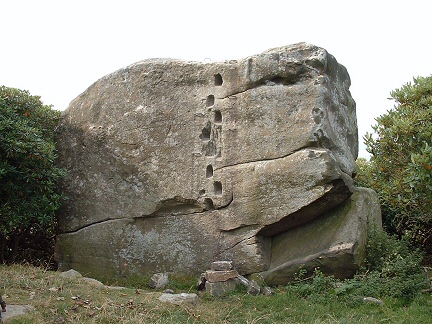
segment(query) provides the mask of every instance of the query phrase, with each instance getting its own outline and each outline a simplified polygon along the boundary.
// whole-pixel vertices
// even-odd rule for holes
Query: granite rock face
[[[324,49],[304,43],[268,50],[267,52],[240,60],[211,63],[188,62],[169,59],[153,59],[136,63],[100,79],[74,100],[63,114],[58,133],[60,164],[70,171],[62,186],[69,199],[59,214],[60,231],[56,248],[56,257],[62,269],[72,268],[94,275],[125,275],[137,273],[176,272],[201,273],[215,260],[231,260],[240,274],[265,273],[291,261],[289,254],[274,255],[286,243],[289,249],[298,249],[287,234],[320,219],[349,200],[353,192],[352,178],[358,146],[355,104],[349,92],[350,80],[346,69]],[[366,219],[370,210],[362,210]]]
[[[313,221],[298,227],[290,231],[274,236],[272,243],[272,249],[273,255],[269,269],[261,273],[266,282],[274,284],[283,284],[292,279],[300,267],[311,273],[318,267],[323,273],[330,273],[338,278],[347,278],[353,276],[365,257],[368,228],[382,228],[381,215],[377,194],[372,190],[365,188],[355,188],[352,196],[343,203]],[[293,245],[296,249],[290,249]]]

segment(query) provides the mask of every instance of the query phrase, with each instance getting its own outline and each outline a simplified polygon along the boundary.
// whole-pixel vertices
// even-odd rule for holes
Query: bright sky
[[[352,82],[351,93],[357,104],[361,157],[369,156],[364,148],[362,137],[375,123],[374,119],[393,107],[393,102],[387,99],[391,91],[412,80],[414,76],[428,76],[432,74],[432,59],[431,22],[432,2],[421,0],[400,1],[356,0],[261,1],[257,0],[169,1],[163,0],[153,1],[123,0],[119,1],[79,0],[0,0],[0,85],[29,90],[32,95],[39,95],[44,103],[53,105],[55,109],[64,110],[72,100],[98,79],[107,74],[133,63],[147,58],[166,57],[197,61],[212,60],[240,59],[272,48],[300,42],[307,42],[323,47],[348,69]]]

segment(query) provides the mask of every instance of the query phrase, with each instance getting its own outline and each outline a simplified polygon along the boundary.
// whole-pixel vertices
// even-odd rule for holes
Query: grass
[[[315,292],[303,284],[275,287],[275,294],[271,296],[249,296],[244,289],[240,289],[223,298],[214,298],[200,293],[200,303],[195,305],[177,305],[161,303],[157,300],[161,293],[145,289],[147,281],[134,278],[129,282],[121,282],[131,288],[120,289],[98,288],[87,283],[82,279],[66,279],[59,276],[59,272],[49,271],[31,266],[14,265],[0,267],[0,273],[4,296],[8,304],[28,304],[36,307],[34,312],[10,319],[7,323],[417,323],[430,323],[432,312],[432,294],[419,294],[408,301],[392,297],[381,298],[385,304],[381,305],[362,302],[362,296],[335,293],[335,289],[321,289]],[[182,278],[173,281],[170,286],[177,292],[195,292],[193,278]]]

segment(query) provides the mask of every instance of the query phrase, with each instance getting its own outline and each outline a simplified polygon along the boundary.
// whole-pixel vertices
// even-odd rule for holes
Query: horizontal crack
[[[161,203],[161,207],[155,211],[150,214],[143,214],[140,216],[134,218],[134,219],[143,218],[152,218],[172,216],[185,216],[197,214],[202,214],[210,211],[217,210],[221,210],[226,208],[230,206],[233,201],[233,196],[231,193],[230,199],[227,203],[216,208],[210,208],[204,204],[202,204],[195,200],[189,206],[189,208],[196,208],[197,210],[184,211],[180,211],[180,210],[176,212],[174,207],[181,208],[188,208],[188,205],[184,204],[179,204],[175,206],[170,206],[174,208],[174,209],[170,210],[168,205],[164,205],[164,203]]]
[[[73,234],[90,227],[92,226],[101,224],[106,223],[113,222],[121,220],[126,220],[131,222],[134,220],[131,218],[109,218],[88,224],[77,229],[71,231],[67,231],[60,233],[63,234]]]
[[[310,148],[317,148],[317,146],[313,146],[314,143],[308,143],[308,145],[306,145],[295,150],[285,155],[276,157],[259,159],[255,160],[246,161],[238,163],[230,164],[217,168],[214,169],[217,170],[222,170],[233,167],[241,165],[253,164],[253,163],[269,161],[275,161],[286,158],[287,157],[305,149]]]
[[[225,229],[227,230],[222,229],[221,232],[224,233],[234,232],[235,231],[244,229],[248,227],[256,227],[262,225],[257,223],[253,223],[251,224],[241,224],[238,226],[234,228],[230,229]]]
[[[205,209],[203,208],[202,210],[190,212],[180,213],[172,213],[170,214],[169,212],[162,214],[158,213],[157,211],[153,213],[149,214],[143,214],[140,216],[135,217],[133,218],[134,220],[142,218],[156,218],[174,216],[185,216],[198,214],[202,214],[209,211],[213,211],[210,209]]]
[[[81,227],[74,230],[62,232],[61,234],[73,234],[90,227],[94,225],[110,222],[126,220],[133,222],[141,218],[152,218],[172,216],[185,216],[199,214],[203,214],[210,211],[216,210],[220,210],[228,207],[233,201],[233,195],[231,195],[230,200],[225,204],[217,208],[211,209],[207,209],[203,206],[196,205],[196,207],[201,209],[196,211],[186,212],[181,212],[170,214],[169,210],[165,211],[167,212],[159,211],[167,206],[162,206],[161,208],[150,214],[144,214],[140,216],[137,216],[129,218],[108,218],[94,222],[90,224]]]
[[[277,83],[272,81],[272,79],[261,79],[245,89],[244,90],[231,93],[224,97],[219,97],[216,99],[229,99],[229,98],[237,95],[242,94],[250,90],[256,89],[262,87],[270,87],[276,85],[281,85],[279,84],[286,85],[292,85],[295,83],[285,83],[287,84],[281,83]]]

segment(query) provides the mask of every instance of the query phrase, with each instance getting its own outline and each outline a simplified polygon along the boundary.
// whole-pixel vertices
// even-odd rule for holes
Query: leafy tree
[[[372,187],[377,192],[380,198],[383,215],[383,222],[388,231],[399,235],[409,237],[432,253],[432,76],[414,78],[414,80],[391,92],[391,96],[396,102],[395,107],[376,119],[377,123],[373,128],[374,134],[367,134],[364,138],[367,149],[371,156],[370,163],[360,160],[358,164],[360,177],[358,183]]]
[[[38,96],[31,96],[28,91],[0,86],[0,237],[2,246],[1,253],[1,262],[13,262],[19,259],[28,258],[29,252],[39,254],[41,258],[48,253],[52,254],[53,240],[56,228],[56,221],[55,212],[60,206],[63,197],[56,191],[56,182],[65,173],[53,163],[56,158],[55,141],[54,136],[60,113],[43,104]]]

